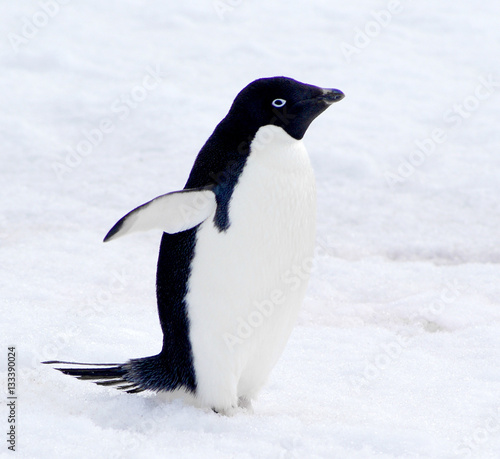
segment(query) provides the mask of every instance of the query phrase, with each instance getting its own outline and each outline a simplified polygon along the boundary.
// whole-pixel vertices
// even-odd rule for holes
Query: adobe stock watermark
[[[78,317],[92,317],[98,314],[102,314],[106,308],[116,296],[124,292],[129,280],[130,272],[128,268],[124,266],[120,271],[112,270],[106,287],[100,289],[92,294],[87,296],[85,302],[85,307],[76,313]]]
[[[360,376],[350,376],[350,382],[353,388],[358,392],[369,385],[373,381],[379,379],[383,372],[397,362],[419,334],[399,333],[395,339],[381,345],[378,352],[374,354],[365,366]],[[463,291],[463,287],[455,279],[445,284],[441,290],[439,297],[429,304],[419,308],[418,312],[410,316],[410,320],[414,321],[429,320],[429,317],[437,317],[444,313],[444,311],[460,297]]]
[[[425,323],[440,317],[446,311],[447,307],[455,302],[465,291],[466,288],[455,279],[445,283],[438,298],[431,302],[419,308],[417,312],[409,316],[410,321]]]
[[[113,459],[137,457],[141,457],[141,453],[144,449],[144,444],[152,438],[160,438],[164,435],[165,429],[171,419],[172,413],[168,413],[170,408],[165,409],[165,405],[163,401],[156,401],[150,397],[148,405],[155,405],[153,407],[149,406],[147,412],[147,416],[132,417],[128,418],[127,425],[117,433],[117,439],[118,445],[111,451],[106,453],[106,458]],[[184,401],[189,401],[185,405],[190,406],[197,406],[193,396],[187,392],[180,390],[176,390],[172,402],[172,410],[179,406],[184,406]],[[127,394],[122,394],[125,396],[132,396]]]
[[[59,181],[63,180],[66,175],[70,173],[82,163],[84,159],[93,153],[95,149],[101,145],[106,135],[111,134],[116,128],[119,123],[124,121],[129,117],[133,110],[137,109],[148,97],[150,93],[159,87],[163,80],[161,76],[160,64],[156,64],[156,67],[148,66],[140,84],[135,85],[129,92],[122,94],[112,102],[109,108],[109,116],[104,117],[91,129],[82,131],[82,138],[77,143],[75,147],[68,147],[66,155],[58,160],[53,162],[51,167]]]
[[[390,0],[387,4],[385,9],[377,11],[372,11],[369,15],[373,18],[365,24],[363,28],[357,27],[354,28],[354,35],[352,43],[343,42],[340,44],[340,48],[344,57],[349,64],[351,62],[353,55],[358,55],[364,50],[391,24],[393,17],[399,14],[403,11],[403,4],[398,0]]]
[[[233,331],[223,333],[222,339],[231,352],[234,352],[235,347],[242,344],[251,337],[252,337],[257,330],[264,325],[265,321],[272,317],[280,306],[286,302],[288,296],[296,291],[308,281],[316,266],[316,257],[322,253],[328,255],[327,244],[322,241],[318,241],[313,255],[304,258],[301,263],[295,264],[287,270],[283,272],[280,279],[281,285],[271,291],[267,298],[253,302],[253,307],[246,317],[238,317]]]
[[[7,385],[6,389],[7,397],[6,403],[8,412],[7,423],[8,423],[7,440],[7,448],[11,451],[16,451],[17,429],[17,408],[18,403],[17,390],[17,373],[16,368],[17,350],[15,345],[11,345],[7,347]]]
[[[139,456],[131,453],[140,450],[141,445],[143,445],[150,438],[154,438],[160,436],[161,427],[165,425],[165,410],[154,409],[148,411],[147,417],[142,417],[133,421],[128,429],[120,429],[118,437],[118,441],[121,448],[116,448],[115,451],[109,453],[108,457],[111,459],[118,459],[124,457]]]
[[[227,14],[233,12],[237,8],[243,4],[244,0],[213,0],[212,4],[215,11],[220,20],[225,20]]]
[[[61,6],[68,4],[70,0],[43,0],[38,2],[39,7],[37,11],[32,14],[30,18],[26,17],[26,16],[22,18],[23,24],[18,33],[10,32],[6,35],[15,53],[17,54],[21,46],[27,45],[32,39],[36,37],[41,30],[48,26],[51,21],[61,12]]]
[[[500,434],[500,404],[496,409],[492,409],[484,419],[485,420],[468,435],[464,436],[460,444],[456,448],[454,452],[456,456],[463,457],[477,457],[477,451],[493,437]]]
[[[435,154],[439,147],[447,141],[451,132],[457,129],[478,110],[482,103],[491,98],[500,87],[500,80],[496,80],[493,74],[478,77],[478,83],[473,92],[444,112],[442,117],[444,125],[444,128],[434,128],[428,136],[422,139],[415,140],[416,149],[404,158],[396,168],[385,172],[384,177],[388,186],[393,189],[399,184],[406,182],[428,159]]]
[[[91,295],[87,296],[84,307],[67,316],[73,318],[70,319],[63,330],[53,335],[41,347],[37,348],[35,353],[33,354],[31,363],[34,368],[42,361],[58,359],[61,351],[63,349],[82,333],[81,320],[77,323],[74,318],[90,320],[98,314],[103,312],[105,306],[109,305],[113,298],[124,291],[128,282],[130,273],[126,267],[119,271],[111,271],[107,285]]]
[[[82,328],[75,321],[71,320],[64,325],[64,330],[50,336],[50,339],[41,346],[37,348],[31,357],[31,366],[36,368],[41,362],[58,358],[61,350],[65,348],[69,344],[78,336],[82,334]],[[24,370],[29,372],[29,369]]]

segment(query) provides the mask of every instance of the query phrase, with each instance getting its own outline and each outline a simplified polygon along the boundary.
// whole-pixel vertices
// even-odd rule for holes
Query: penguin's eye
[[[286,104],[286,100],[278,98],[272,101],[272,105],[277,108],[281,108],[282,107]]]

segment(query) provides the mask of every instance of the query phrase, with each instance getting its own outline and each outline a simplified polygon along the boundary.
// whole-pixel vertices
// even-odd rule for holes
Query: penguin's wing
[[[123,217],[115,224],[104,238],[104,243],[132,232],[145,231],[152,229],[158,229],[171,234],[187,230],[196,226],[209,217],[216,209],[216,198],[212,188],[204,188],[188,189],[169,193],[158,197],[136,208]]]

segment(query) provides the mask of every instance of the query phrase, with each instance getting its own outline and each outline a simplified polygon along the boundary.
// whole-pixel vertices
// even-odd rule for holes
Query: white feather
[[[152,229],[158,229],[171,234],[190,229],[202,222],[215,211],[216,205],[215,193],[208,189],[192,189],[173,192],[160,196],[138,207],[130,212],[115,224],[104,240],[106,242],[133,232],[144,231]]]
[[[259,130],[251,145],[250,154],[233,193],[229,208],[230,226],[226,232],[221,232],[214,226],[212,218],[208,218],[199,228],[186,301],[190,323],[190,339],[192,346],[197,383],[197,395],[203,403],[228,414],[238,406],[248,406],[264,383],[283,350],[294,324],[305,293],[311,267],[315,236],[316,206],[315,180],[307,152],[302,142],[291,138],[281,127],[265,126]]]

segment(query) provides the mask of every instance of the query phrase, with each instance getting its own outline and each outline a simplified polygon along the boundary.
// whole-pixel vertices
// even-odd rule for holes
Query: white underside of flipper
[[[316,205],[315,181],[307,152],[302,142],[291,138],[281,127],[265,126],[259,130],[251,146],[251,151],[232,196],[229,209],[230,228],[222,233],[214,226],[213,217],[207,218],[199,227],[186,300],[190,325],[190,334],[197,384],[197,396],[201,403],[229,415],[238,405],[250,408],[252,399],[263,385],[282,352],[291,332],[304,297],[311,268],[315,237]]]
[[[158,229],[170,234],[180,232],[194,227],[202,222],[216,210],[216,201],[215,194],[209,189],[189,189],[168,193],[158,197],[134,209],[117,222],[105,237],[104,243],[130,233]]]

